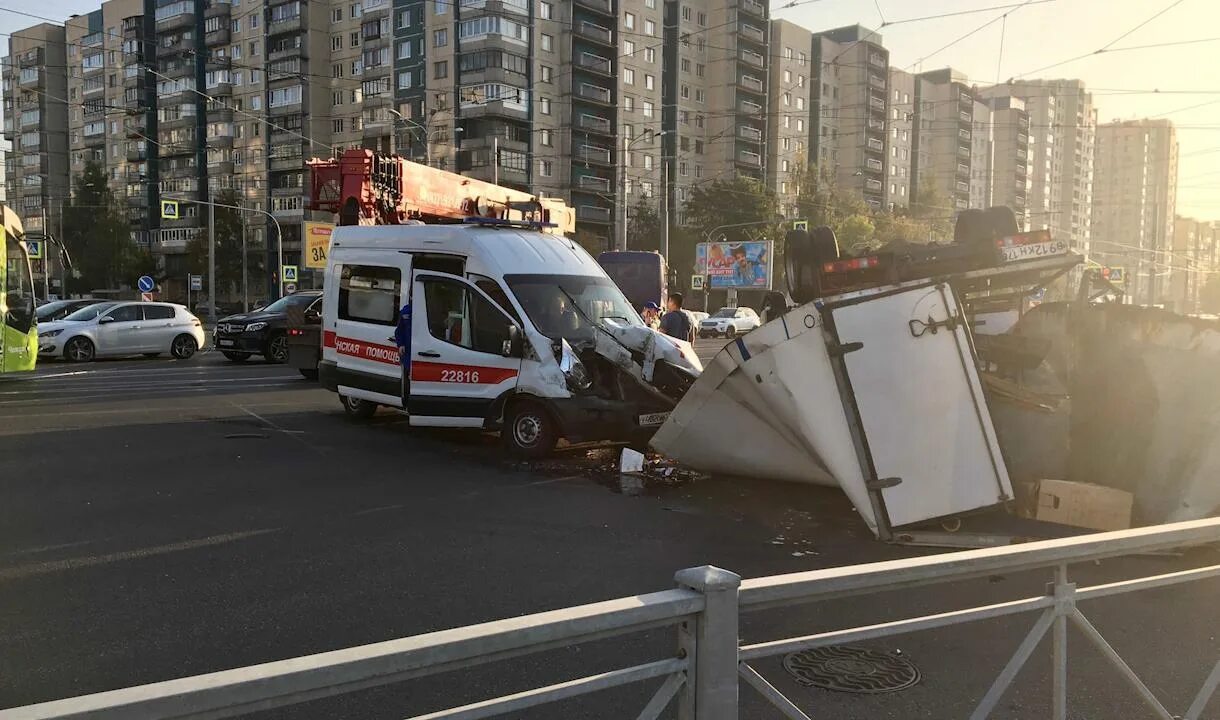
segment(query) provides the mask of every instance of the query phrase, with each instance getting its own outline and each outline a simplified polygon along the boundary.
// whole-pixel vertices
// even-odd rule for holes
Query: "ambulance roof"
[[[529,273],[603,276],[604,272],[592,257],[577,243],[567,238],[522,228],[457,224],[419,225],[342,226],[336,228],[332,236],[332,247],[367,250],[450,253],[471,257],[492,271],[505,275]]]

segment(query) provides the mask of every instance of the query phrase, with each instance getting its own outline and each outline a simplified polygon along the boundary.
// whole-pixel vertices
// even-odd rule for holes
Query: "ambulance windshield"
[[[505,280],[537,329],[552,339],[591,339],[594,329],[588,323],[613,320],[621,324],[642,325],[642,320],[615,284],[606,277],[560,275],[525,274],[505,276]]]

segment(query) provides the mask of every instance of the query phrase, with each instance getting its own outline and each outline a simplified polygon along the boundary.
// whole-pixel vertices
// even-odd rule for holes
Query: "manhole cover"
[[[905,658],[887,653],[854,646],[830,646],[811,649],[787,655],[784,659],[784,667],[800,684],[835,691],[869,694],[893,692],[905,689],[917,683],[921,676],[919,670]]]

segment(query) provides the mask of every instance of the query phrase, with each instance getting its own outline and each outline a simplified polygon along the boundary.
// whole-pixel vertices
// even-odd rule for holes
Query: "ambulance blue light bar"
[[[557,227],[556,223],[538,221],[510,220],[477,216],[469,216],[464,219],[465,223],[498,227],[508,227],[528,229],[552,228]]]

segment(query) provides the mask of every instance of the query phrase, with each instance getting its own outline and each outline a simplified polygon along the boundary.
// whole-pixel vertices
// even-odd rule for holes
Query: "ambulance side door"
[[[516,324],[502,309],[472,283],[458,276],[417,270],[413,276],[412,329],[409,411],[412,426],[482,427],[497,398],[515,388],[522,361],[511,352],[510,328]]]
[[[394,407],[402,407],[402,367],[394,335],[401,307],[409,301],[411,255],[403,252],[350,251],[342,254],[333,265],[333,273],[327,282],[337,284],[333,310],[327,306],[323,312],[323,365],[319,368],[325,376],[333,373],[335,386],[339,394]]]

